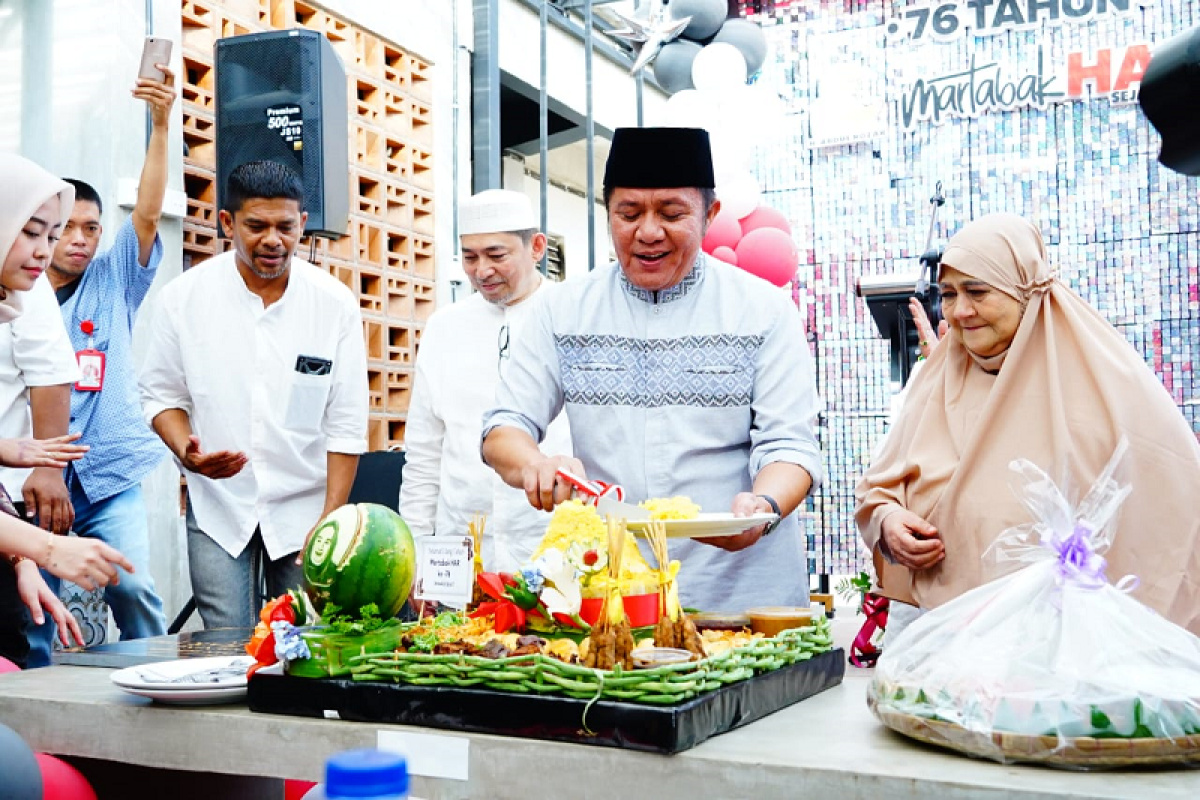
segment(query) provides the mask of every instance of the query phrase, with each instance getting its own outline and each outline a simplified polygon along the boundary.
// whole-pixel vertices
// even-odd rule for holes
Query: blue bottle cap
[[[343,752],[332,756],[326,764],[326,797],[334,798],[406,797],[408,791],[409,781],[406,759],[401,755],[374,749],[360,749]]]

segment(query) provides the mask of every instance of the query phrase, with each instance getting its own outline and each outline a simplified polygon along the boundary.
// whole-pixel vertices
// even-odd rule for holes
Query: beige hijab
[[[1109,460],[1122,434],[1130,441],[1128,478],[1133,490],[1119,513],[1114,544],[1107,556],[1110,583],[1132,573],[1142,582],[1132,596],[1196,634],[1200,629],[1200,444],[1169,395],[1135,350],[1099,314],[1051,273],[1042,238],[1035,226],[1015,215],[993,214],[966,225],[949,243],[942,262],[1027,304],[1010,349],[1001,357],[976,360],[953,332],[937,346],[916,378],[878,457],[858,485],[856,518],[865,543],[873,550],[882,593],[903,601],[933,608],[992,578],[981,561],[982,552],[1005,529],[1031,520],[1010,487],[1009,461],[1027,458],[1079,494],[1086,491]],[[901,506],[936,525],[945,544],[946,559],[933,568],[917,572],[885,563],[877,550],[882,519]]]
[[[14,154],[0,153],[0,265],[2,265],[17,237],[35,211],[50,197],[56,194],[60,197],[60,220],[64,222],[69,218],[74,203],[74,187],[25,158]],[[21,313],[20,293],[0,287],[0,324],[10,322]]]

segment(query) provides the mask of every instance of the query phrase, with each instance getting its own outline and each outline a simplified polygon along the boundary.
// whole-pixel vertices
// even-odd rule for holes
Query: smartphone
[[[154,64],[169,64],[173,44],[170,39],[151,36],[145,37],[138,74],[138,78],[160,81],[164,81],[166,77],[162,71],[156,68]]]

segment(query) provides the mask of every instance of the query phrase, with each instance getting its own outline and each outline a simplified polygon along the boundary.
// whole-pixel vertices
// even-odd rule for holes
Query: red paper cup
[[[659,617],[659,595],[655,593],[623,597],[625,613],[631,627],[643,627],[655,625]],[[599,619],[603,605],[603,598],[584,598],[581,603],[580,617],[590,625],[594,625]]]
[[[580,612],[580,617],[590,625],[594,625],[598,619],[602,610],[603,602],[603,598],[583,598],[581,604]]]
[[[656,625],[659,618],[659,593],[623,597],[626,616],[631,627],[636,628]]]

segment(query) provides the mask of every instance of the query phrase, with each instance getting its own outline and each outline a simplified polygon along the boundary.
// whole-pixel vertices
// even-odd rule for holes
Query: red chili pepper
[[[553,619],[561,625],[568,627],[577,628],[581,628],[576,619],[569,615],[559,612],[553,612]]]
[[[477,618],[494,614],[496,609],[501,604],[498,602],[485,602],[480,604],[476,609],[468,614],[468,618]]]
[[[496,609],[495,620],[495,629],[497,633],[504,633],[514,628],[519,631],[523,630],[525,622],[525,612],[513,603],[503,603]]]
[[[511,573],[502,572],[498,574],[504,585],[510,587],[519,587],[520,583],[516,576]]]
[[[270,633],[262,640],[251,654],[259,664],[268,665],[276,663],[278,659],[275,653],[275,643],[274,634]]]
[[[500,600],[505,599],[506,595],[504,584],[500,576],[495,573],[489,573],[485,572],[478,575],[477,582],[480,587],[487,595],[495,600]]]
[[[297,617],[290,598],[291,597],[285,596],[284,602],[279,603],[270,613],[269,618],[270,621],[285,621],[294,625]]]

